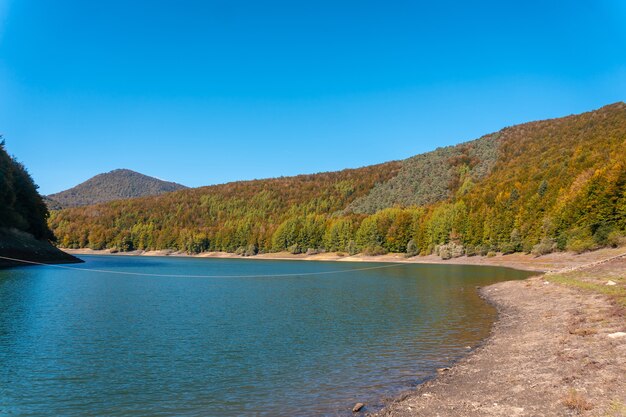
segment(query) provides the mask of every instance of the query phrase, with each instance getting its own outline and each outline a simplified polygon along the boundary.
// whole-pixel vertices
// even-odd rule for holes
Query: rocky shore
[[[626,256],[572,271],[536,276],[524,281],[501,282],[482,289],[481,294],[498,308],[499,317],[493,328],[491,337],[477,350],[448,370],[444,370],[434,379],[391,402],[381,411],[372,415],[377,417],[446,416],[570,416],[577,415],[610,416],[626,416]]]

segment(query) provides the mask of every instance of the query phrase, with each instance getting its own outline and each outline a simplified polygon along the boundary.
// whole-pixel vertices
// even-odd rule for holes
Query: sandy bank
[[[445,260],[435,255],[421,256],[406,258],[404,254],[390,254],[375,256],[358,255],[348,256],[332,253],[323,253],[311,255],[301,254],[294,255],[288,252],[269,253],[248,257],[243,257],[232,253],[220,252],[209,252],[193,255],[170,250],[119,252],[113,253],[109,250],[71,249],[61,249],[66,252],[73,255],[114,255],[137,256],[168,256],[222,258],[259,259],[319,261],[364,262],[393,262],[451,264],[480,265],[509,267],[518,269],[534,271],[552,271],[585,265],[600,260],[609,258],[625,252],[626,248],[606,248],[595,251],[578,254],[563,252],[550,254],[539,257],[527,254],[518,253],[506,255],[498,254],[492,257],[483,256],[463,257]]]

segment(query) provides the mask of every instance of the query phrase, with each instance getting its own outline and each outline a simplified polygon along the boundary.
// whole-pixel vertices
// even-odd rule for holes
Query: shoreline
[[[587,290],[591,284],[607,288],[607,279],[626,294],[626,247],[603,249],[582,254],[558,253],[537,257],[522,254],[498,255],[494,257],[463,257],[446,260],[433,256],[406,258],[400,253],[377,256],[339,256],[335,254],[299,255],[276,253],[246,257],[224,253],[204,253],[194,257],[356,262],[384,262],[452,264],[498,266],[539,272],[526,280],[501,282],[479,289],[480,297],[497,308],[497,317],[492,325],[490,335],[464,357],[418,386],[383,402],[383,408],[374,412],[365,408],[354,415],[375,417],[448,416],[503,416],[568,415],[626,415],[626,296],[622,307],[605,294]],[[113,253],[109,251],[67,250],[71,254],[126,256],[191,256],[186,254],[160,251],[151,252]],[[582,280],[579,289],[566,284],[567,280]]]
[[[626,254],[623,247],[621,254],[575,270],[536,275],[525,280],[500,282],[480,289],[479,293],[486,301],[496,307],[498,314],[489,335],[478,347],[448,369],[442,370],[433,378],[390,401],[378,412],[365,414],[372,417],[459,416],[611,415],[626,416],[626,287]],[[561,285],[568,280],[579,280],[588,285],[615,285],[621,298],[612,298],[594,291],[584,291],[585,285],[575,286]]]
[[[206,252],[192,255],[171,250],[112,252],[108,249],[100,250],[58,248],[67,253],[73,255],[137,256],[162,256],[227,259],[320,261],[398,263],[470,265],[498,266],[542,273],[551,273],[567,269],[577,268],[622,254],[626,248],[605,248],[579,254],[568,252],[557,252],[537,257],[533,255],[521,253],[516,253],[505,255],[499,253],[492,257],[478,255],[469,257],[465,256],[444,260],[438,256],[434,255],[407,257],[401,253],[391,253],[383,255],[369,256],[360,254],[354,255],[339,255],[335,253],[321,253],[312,255],[302,254],[292,254],[288,252],[279,252],[260,254],[252,256],[243,256],[226,252]]]

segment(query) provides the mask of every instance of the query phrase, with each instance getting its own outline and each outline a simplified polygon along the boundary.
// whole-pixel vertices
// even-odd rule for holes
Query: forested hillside
[[[6,152],[4,142],[0,136],[0,256],[43,262],[77,262],[77,259],[60,251],[51,245],[48,240],[54,237],[47,224],[48,211],[42,198],[37,191],[37,187],[23,165],[15,160]],[[21,264],[5,259],[0,259],[0,267]]]
[[[12,228],[29,233],[39,239],[50,239],[54,237],[47,224],[48,211],[45,204],[37,191],[37,187],[23,165],[12,158],[6,153],[4,141],[0,138],[0,228]]]
[[[251,246],[267,251],[287,245],[296,243],[272,241],[278,227],[284,228],[295,222],[293,233],[302,235],[300,243],[305,249],[318,246],[319,235],[324,233],[327,219],[341,217],[344,209],[355,199],[367,194],[376,183],[384,182],[396,175],[401,165],[398,161],[363,168],[302,176],[238,182],[179,191],[159,196],[117,201],[106,204],[63,210],[53,213],[50,222],[63,247],[116,248],[120,250],[173,248],[196,252],[211,250],[233,251]],[[360,216],[354,216],[356,225]]]
[[[119,250],[172,248],[192,252],[219,250],[252,254],[258,251],[306,251],[310,249],[356,253],[406,252],[410,255],[436,252],[444,258],[464,254],[523,251],[545,253],[558,249],[581,251],[622,242],[626,225],[626,103],[617,103],[588,113],[509,127],[471,142],[438,150],[401,161],[340,172],[234,183],[181,191],[159,196],[64,210],[53,213],[49,222],[64,247],[115,248]]]
[[[487,175],[497,160],[499,141],[499,134],[485,136],[479,139],[459,145],[440,148],[428,153],[417,155],[405,160],[398,175],[383,183],[377,184],[369,194],[351,203],[349,209],[355,212],[370,214],[385,208],[397,206],[421,206],[447,199],[453,196],[453,192],[461,186],[461,181],[478,181]]]
[[[147,196],[157,195],[186,188],[185,186],[175,183],[165,181],[126,169],[119,169],[97,175],[82,183],[72,188],[46,197],[46,202],[51,210],[70,207],[74,207],[94,204],[116,200]]]

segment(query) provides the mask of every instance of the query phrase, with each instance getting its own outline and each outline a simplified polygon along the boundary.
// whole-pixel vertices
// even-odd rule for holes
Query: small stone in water
[[[352,410],[355,413],[360,411],[364,406],[364,404],[362,403],[356,403]]]

